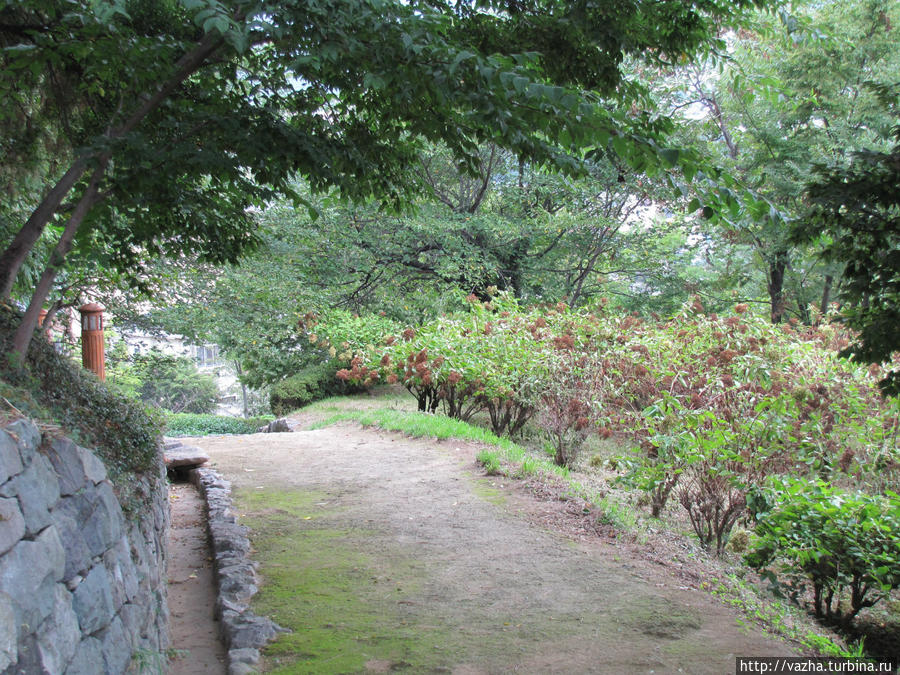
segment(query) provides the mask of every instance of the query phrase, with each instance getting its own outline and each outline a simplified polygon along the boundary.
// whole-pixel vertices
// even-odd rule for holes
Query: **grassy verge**
[[[803,645],[806,649],[824,656],[845,658],[864,657],[863,642],[856,642],[845,647],[823,632],[813,629],[807,616],[799,607],[790,605],[784,601],[761,597],[758,591],[733,574],[723,578],[701,583],[701,587],[717,597],[726,604],[740,610],[755,622],[764,626],[771,632]]]
[[[550,477],[564,481],[567,485],[566,494],[575,499],[581,499],[595,506],[601,513],[600,519],[603,523],[625,530],[636,530],[639,526],[639,519],[628,507],[585,487],[572,478],[568,468],[558,466],[547,458],[535,455],[507,438],[501,437],[486,429],[440,415],[389,409],[371,409],[367,410],[341,410],[311,425],[311,430],[343,422],[350,421],[387,430],[400,432],[415,437],[451,438],[476,442],[487,446],[478,453],[476,458],[484,467],[488,474],[503,474],[513,477],[524,478],[529,476]],[[339,408],[337,400],[318,402],[321,407]]]
[[[390,386],[375,387],[369,392],[362,394],[339,396],[332,396],[321,399],[291,412],[290,414],[310,414],[333,413],[351,410],[362,410],[385,409],[414,411],[415,401],[404,391],[398,392],[396,387]]]

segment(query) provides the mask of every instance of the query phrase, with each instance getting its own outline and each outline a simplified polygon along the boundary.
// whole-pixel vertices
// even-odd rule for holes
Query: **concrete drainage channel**
[[[207,516],[206,521],[217,589],[215,617],[219,624],[221,638],[226,648],[229,675],[244,675],[254,672],[260,658],[260,650],[280,632],[285,630],[267,618],[255,615],[249,608],[250,601],[257,591],[256,565],[249,557],[250,545],[247,528],[239,524],[232,507],[230,483],[212,469],[200,466],[209,459],[200,449],[185,445],[177,439],[165,439],[166,468],[177,478],[187,478],[197,489],[206,505]]]

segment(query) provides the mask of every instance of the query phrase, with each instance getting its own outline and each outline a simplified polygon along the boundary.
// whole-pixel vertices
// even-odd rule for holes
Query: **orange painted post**
[[[105,380],[104,328],[103,317],[104,308],[96,303],[90,303],[80,307],[81,319],[82,361],[85,368],[95,373],[101,381]]]
[[[45,309],[41,309],[39,314],[38,323],[38,327],[41,329],[48,341],[52,343],[52,339],[50,331],[49,326],[45,326],[45,321],[49,311]]]

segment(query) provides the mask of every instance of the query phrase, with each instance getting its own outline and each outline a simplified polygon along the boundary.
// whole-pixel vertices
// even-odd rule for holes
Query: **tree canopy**
[[[188,265],[229,263],[262,245],[261,258],[247,264],[269,280],[247,284],[247,273],[214,271],[195,280],[224,308],[246,289],[263,314],[272,305],[285,320],[274,341],[296,350],[288,318],[297,312],[294,276],[332,301],[363,310],[406,288],[410,318],[448,286],[485,296],[487,288],[508,289],[522,299],[584,301],[600,293],[617,294],[629,309],[668,311],[692,292],[704,292],[708,306],[767,297],[773,321],[791,313],[809,322],[808,305],[819,296],[824,311],[835,283],[839,293],[844,260],[833,254],[822,264],[813,236],[790,238],[790,223],[802,218],[810,198],[802,187],[822,159],[840,165],[850,147],[885,154],[884,132],[891,119],[867,82],[890,81],[899,68],[890,30],[899,19],[889,2],[826,3],[767,12],[769,2],[447,2],[183,0],[7,1],[0,3],[0,174],[9,196],[0,207],[2,294],[29,305],[14,346],[25,350],[41,306],[54,285],[55,307],[74,302],[81,288],[98,285],[149,290]],[[156,266],[159,255],[182,260],[170,268]],[[274,252],[286,252],[288,262],[266,265]],[[712,220],[678,216],[685,207]]]
[[[293,0],[110,0],[105,2],[25,0],[0,6],[2,61],[0,119],[10,131],[3,144],[56,150],[67,162],[43,160],[32,164],[41,177],[24,199],[27,218],[2,255],[2,294],[8,297],[25,259],[49,223],[64,229],[35,290],[15,349],[25,349],[40,306],[80,231],[99,228],[108,234],[111,264],[134,270],[144,256],[167,250],[193,251],[212,261],[233,260],[254,241],[247,210],[290,188],[289,178],[299,173],[316,193],[333,188],[349,198],[373,197],[398,206],[422,184],[407,171],[423,141],[443,141],[456,161],[474,171],[479,143],[493,142],[529,162],[577,173],[580,148],[628,136],[629,126],[642,119],[613,114],[603,101],[633,99],[641,86],[624,79],[621,66],[626,56],[664,64],[707,46],[719,25],[753,2],[559,2],[389,2],[369,0],[312,3]]]

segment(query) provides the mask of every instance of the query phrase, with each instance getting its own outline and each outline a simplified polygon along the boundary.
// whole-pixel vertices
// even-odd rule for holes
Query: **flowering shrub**
[[[632,335],[619,352],[608,357],[614,394],[608,402],[619,428],[629,429],[640,450],[625,460],[625,482],[649,492],[652,513],[657,516],[673,493],[686,511],[703,546],[721,553],[734,523],[745,513],[747,492],[773,473],[815,473],[821,477],[838,480],[854,471],[858,476],[871,470],[866,459],[873,454],[896,456],[896,443],[892,453],[886,450],[897,433],[897,405],[882,400],[871,375],[835,357],[832,350],[844,339],[833,326],[818,330],[774,326],[762,319],[747,316],[743,305],[731,317],[704,316],[695,303],[666,323],[631,325]]]
[[[472,308],[469,314],[443,317],[423,326],[402,328],[379,321],[367,324],[363,332],[371,341],[364,347],[359,337],[350,338],[351,329],[345,315],[332,315],[328,324],[318,320],[315,326],[317,340],[327,339],[333,346],[341,338],[339,357],[350,357],[349,367],[338,372],[338,377],[363,384],[378,382],[400,383],[417,398],[419,411],[434,412],[441,408],[452,417],[467,421],[477,411],[487,411],[495,433],[515,434],[533,416],[541,382],[546,381],[546,360],[542,355],[546,335],[529,332],[526,316],[520,313],[513,317],[510,309],[518,310],[514,301],[507,296],[500,296],[485,305],[474,299],[470,300]]]
[[[400,383],[416,397],[420,410],[467,420],[478,411],[486,413],[496,434],[515,434],[534,415],[553,445],[558,464],[569,464],[589,433],[618,436],[636,449],[619,463],[625,470],[621,480],[648,493],[652,513],[659,516],[672,496],[684,508],[702,545],[721,554],[735,523],[746,514],[747,495],[772,474],[809,474],[828,481],[862,482],[876,492],[898,489],[898,401],[883,399],[876,385],[880,368],[867,371],[836,357],[835,352],[847,343],[847,336],[838,327],[775,326],[738,304],[729,316],[706,315],[696,299],[670,320],[649,320],[608,310],[602,302],[588,309],[573,310],[562,304],[522,309],[510,295],[498,294],[485,303],[470,295],[468,312],[442,317],[417,327],[403,327],[384,318],[333,313],[310,324],[319,345],[324,339],[347,364],[337,374],[346,381],[367,386],[377,382]]]
[[[400,331],[403,327],[399,323],[383,315],[358,315],[345,310],[330,310],[319,314],[308,312],[297,322],[298,329],[306,335],[310,344],[328,353],[329,357],[348,365],[354,357],[364,358],[373,353],[383,337]]]
[[[560,466],[573,466],[580,450],[590,434],[598,431],[597,421],[602,417],[603,395],[602,369],[597,364],[591,350],[576,350],[569,348],[568,340],[556,347],[556,351],[549,360],[548,377],[537,404],[537,421],[541,430],[548,438],[554,450],[554,462]]]

